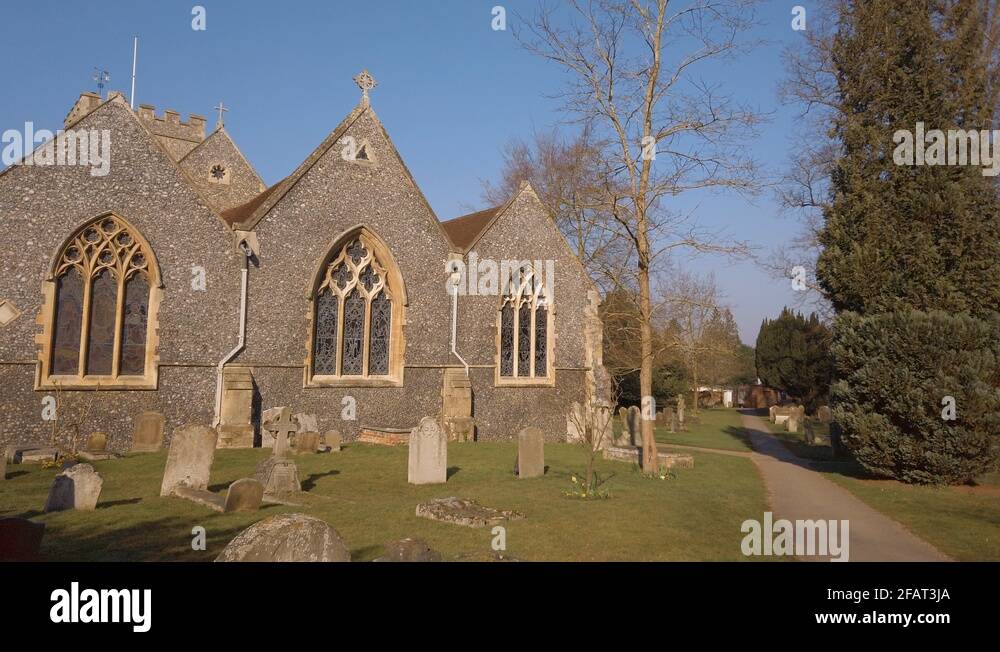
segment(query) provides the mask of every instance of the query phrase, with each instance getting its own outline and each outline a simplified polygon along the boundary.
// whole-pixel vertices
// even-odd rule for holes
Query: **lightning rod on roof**
[[[103,98],[103,91],[107,82],[109,82],[111,77],[109,72],[106,70],[101,70],[95,66],[94,70],[94,74],[92,78],[96,83],[98,95]]]

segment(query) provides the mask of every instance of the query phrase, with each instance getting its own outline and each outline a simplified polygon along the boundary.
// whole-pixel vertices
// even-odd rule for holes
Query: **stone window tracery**
[[[520,382],[549,381],[552,377],[550,360],[551,356],[551,297],[541,281],[536,279],[532,270],[526,268],[517,271],[509,281],[502,301],[498,323],[499,327],[499,349],[498,382],[516,384]]]

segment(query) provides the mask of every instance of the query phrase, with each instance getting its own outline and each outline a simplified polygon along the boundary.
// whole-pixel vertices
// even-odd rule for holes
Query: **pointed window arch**
[[[553,355],[553,323],[552,294],[543,282],[541,277],[531,265],[523,265],[513,271],[509,278],[504,279],[504,288],[498,318],[498,360],[496,376],[496,384],[551,384],[554,380],[552,359]]]
[[[311,329],[308,347],[310,352],[306,362],[307,386],[353,385],[398,385],[402,383],[403,334],[402,330],[405,300],[405,292],[399,272],[389,251],[378,237],[366,229],[357,227],[337,240],[319,268],[311,293]]]
[[[38,388],[123,388],[156,389],[155,352],[155,317],[161,294],[159,271],[151,248],[135,227],[117,215],[108,213],[88,222],[69,237],[58,251],[45,286],[44,329]]]

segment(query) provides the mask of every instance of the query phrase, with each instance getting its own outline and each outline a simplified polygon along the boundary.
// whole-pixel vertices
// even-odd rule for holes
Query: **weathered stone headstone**
[[[261,420],[261,424],[262,448],[273,448],[276,440],[275,434],[278,422],[282,417],[282,412],[289,409],[283,406],[268,409],[263,411]],[[289,415],[283,425],[287,425],[287,420],[293,420],[296,425],[292,433],[298,432],[298,427],[297,422]]]
[[[679,394],[677,397],[676,412],[677,416],[678,428],[682,432],[686,430],[685,417],[685,412],[686,402],[683,394]]]
[[[0,456],[0,482],[6,479],[7,455],[2,455],[4,456]]]
[[[15,517],[0,518],[0,562],[31,562],[39,560],[39,551],[45,528],[45,523],[37,523],[24,518]]]
[[[777,406],[773,405],[769,407],[769,419],[771,423],[775,423],[776,410]]]
[[[424,417],[416,428],[411,431],[409,442],[408,479],[409,484],[423,484],[444,483],[447,479],[447,438],[435,419],[430,417]]]
[[[101,492],[103,481],[100,475],[88,464],[77,464],[56,475],[43,511],[48,512],[71,510],[84,510],[91,511],[95,509]]]
[[[821,422],[826,423],[832,422],[832,411],[829,406],[823,405],[818,408],[816,414],[817,419]]]
[[[544,434],[538,427],[526,427],[518,433],[518,459],[517,466],[519,478],[526,478],[541,477],[544,473]]]
[[[207,490],[208,483],[217,443],[217,433],[215,429],[203,426],[189,426],[175,429],[172,435],[161,488],[161,496],[169,496],[175,488],[182,485],[192,489]]]
[[[289,438],[291,434],[297,432],[298,426],[296,421],[292,419],[290,410],[286,406],[278,409],[277,417],[272,420],[270,427],[275,437],[273,447],[272,456],[262,462],[256,469],[255,477],[263,486],[265,495],[269,495],[301,491],[301,487],[296,464],[288,457],[289,451]]]
[[[584,408],[579,402],[575,401],[570,405],[570,409],[567,415],[567,443],[575,443],[584,441],[586,436],[586,413]]]
[[[165,417],[162,413],[154,411],[145,411],[138,416],[135,421],[131,451],[135,453],[142,452],[154,452],[160,450],[163,441],[165,426]]]
[[[423,540],[410,538],[406,538],[386,544],[383,556],[375,560],[379,562],[442,562],[441,554],[434,550]]]
[[[107,435],[102,432],[93,432],[88,438],[85,449],[90,452],[104,452],[107,448]]]
[[[226,497],[224,509],[225,512],[256,511],[260,508],[264,492],[263,485],[257,480],[253,478],[244,478],[235,481],[229,486]]]
[[[297,454],[314,454],[318,452],[320,440],[320,433],[310,431],[308,432],[299,432],[296,436],[295,446]]]
[[[254,524],[235,537],[225,548],[215,561],[219,562],[350,562],[350,553],[339,533],[322,520],[302,514],[294,513],[271,516]]]
[[[636,406],[629,406],[627,413],[627,421],[630,440],[633,446],[641,447],[642,443],[641,410]]]
[[[298,413],[293,416],[298,425],[298,433],[309,432],[319,432],[318,420],[315,414],[303,413]]]
[[[325,446],[328,448],[329,452],[337,452],[341,451],[342,445],[342,438],[341,433],[337,430],[328,430],[323,437]]]
[[[799,433],[799,418],[797,414],[793,415],[789,415],[785,420],[786,431],[792,433]]]

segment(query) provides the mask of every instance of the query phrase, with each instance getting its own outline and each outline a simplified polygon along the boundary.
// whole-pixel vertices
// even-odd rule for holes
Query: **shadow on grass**
[[[130,499],[124,499],[112,501],[101,502],[97,505],[97,509],[103,509],[117,506],[138,504],[142,502],[142,498],[132,498]]]
[[[456,466],[454,467],[448,467],[446,474],[446,479],[451,479],[455,475],[461,471],[461,467]]]
[[[315,473],[310,475],[300,483],[303,491],[310,491],[315,488],[317,480],[318,480],[324,477],[339,475],[341,471],[335,470],[331,470],[323,473]]]

